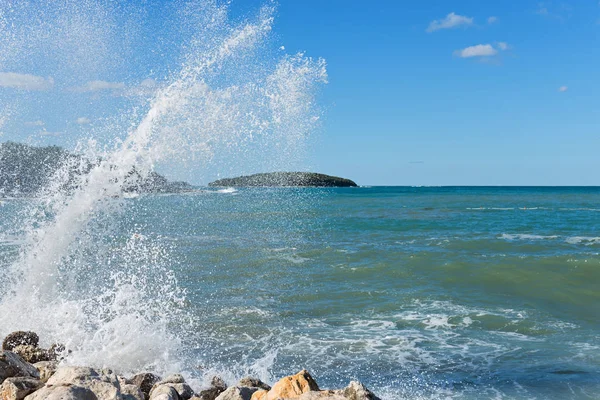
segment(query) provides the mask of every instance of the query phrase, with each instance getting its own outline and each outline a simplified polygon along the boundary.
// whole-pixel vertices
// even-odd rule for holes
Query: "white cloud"
[[[89,118],[85,117],[79,117],[78,119],[77,117],[76,123],[80,125],[86,125],[91,123],[91,120]]]
[[[492,45],[488,44],[478,44],[480,45],[471,46],[455,52],[455,56],[456,55],[462,58],[480,57],[493,56],[497,54],[498,52]]]
[[[443,19],[439,20],[435,20],[430,23],[426,31],[430,33],[436,31],[443,29],[447,29],[456,28],[462,26],[468,26],[473,24],[473,19],[465,16],[458,15],[452,12]]]
[[[560,92],[564,92],[568,91],[568,86],[562,86],[560,87],[559,87],[558,91]]]
[[[487,23],[489,24],[493,24],[497,22],[498,20],[499,19],[495,16],[491,16],[487,19]]]
[[[121,82],[110,82],[99,80],[94,80],[96,81],[91,81],[80,87],[73,88],[73,91],[80,92],[90,92],[112,90],[121,90],[125,89],[125,84]]]
[[[48,131],[45,129],[44,129],[39,132],[40,137],[41,136],[52,136],[56,137],[61,135],[63,133],[59,132],[52,132]]]
[[[54,81],[52,77],[46,78],[33,75],[8,72],[0,72],[0,87],[13,88],[22,90],[41,91],[50,90],[54,85]]]
[[[43,121],[39,120],[35,121],[29,121],[24,123],[25,126],[29,126],[38,127],[44,126],[45,124]]]
[[[497,48],[500,50],[505,51],[511,48],[510,47],[507,42],[497,42]]]

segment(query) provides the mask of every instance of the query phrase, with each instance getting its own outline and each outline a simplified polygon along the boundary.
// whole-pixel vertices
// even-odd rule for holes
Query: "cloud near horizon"
[[[111,90],[121,90],[125,89],[125,83],[119,82],[111,82],[99,80],[89,81],[85,85],[78,87],[73,88],[72,91],[84,93],[87,92],[91,92]]]
[[[473,24],[474,19],[466,16],[462,16],[451,12],[444,18],[439,20],[435,20],[431,22],[425,32],[431,33],[439,30],[446,29],[451,29],[456,28],[462,26],[469,26]]]
[[[0,87],[17,89],[21,90],[38,91],[44,91],[52,89],[54,85],[54,79],[50,77],[46,78],[29,74],[25,74],[10,72],[0,72]]]

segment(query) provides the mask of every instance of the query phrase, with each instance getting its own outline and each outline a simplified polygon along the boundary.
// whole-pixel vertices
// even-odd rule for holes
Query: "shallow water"
[[[600,238],[600,188],[403,188],[377,187],[350,189],[267,189],[207,190],[185,195],[145,196],[126,200],[124,212],[115,217],[109,239],[103,228],[85,231],[110,248],[107,252],[80,252],[64,262],[78,264],[76,284],[114,285],[114,276],[104,276],[101,271],[109,256],[113,274],[122,262],[124,274],[135,274],[126,258],[112,253],[129,242],[128,252],[151,253],[152,257],[132,256],[131,260],[172,271],[174,284],[165,287],[179,291],[167,329],[177,340],[175,353],[187,375],[202,380],[217,372],[231,381],[247,373],[271,382],[284,375],[307,367],[323,387],[345,386],[350,379],[358,379],[387,399],[437,398],[568,399],[597,398],[600,394]],[[4,267],[16,259],[23,239],[17,210],[33,200],[4,200],[0,212],[0,255]],[[156,344],[145,351],[162,351]]]

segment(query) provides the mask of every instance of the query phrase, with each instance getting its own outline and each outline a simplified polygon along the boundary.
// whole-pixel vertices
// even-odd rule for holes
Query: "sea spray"
[[[177,17],[184,20],[183,29],[196,29],[181,46],[185,51],[182,67],[159,80],[144,80],[138,85],[91,79],[87,82],[72,81],[86,76],[86,67],[96,72],[109,71],[101,63],[120,45],[133,39],[119,36],[115,13],[119,10],[94,1],[74,2],[49,2],[43,8],[41,29],[49,30],[50,35],[38,32],[32,19],[39,18],[24,6],[4,7],[0,25],[6,45],[0,56],[0,69],[31,66],[31,60],[23,56],[44,55],[51,78],[47,78],[43,101],[51,102],[54,95],[62,102],[70,95],[81,97],[83,93],[109,91],[113,96],[103,96],[102,100],[118,103],[119,113],[128,105],[137,104],[128,117],[107,118],[77,143],[76,148],[87,157],[82,160],[67,160],[22,216],[24,241],[17,258],[7,270],[0,308],[1,334],[18,328],[37,331],[45,342],[60,341],[72,351],[67,358],[67,363],[107,366],[129,373],[149,368],[163,373],[181,370],[180,361],[185,353],[180,338],[171,328],[176,325],[182,333],[190,317],[184,310],[185,294],[171,272],[177,261],[170,248],[155,235],[140,234],[152,228],[131,224],[124,231],[117,226],[128,218],[128,204],[123,195],[123,185],[134,169],[141,180],[159,164],[195,157],[202,161],[214,159],[220,161],[232,155],[247,161],[263,150],[271,157],[267,162],[279,167],[299,156],[307,137],[318,118],[313,100],[315,84],[326,81],[325,62],[301,55],[284,55],[274,63],[261,54],[272,28],[274,7],[265,5],[254,19],[240,24],[228,23],[226,7],[211,1],[181,2]],[[62,61],[43,47],[49,43],[59,49],[76,48],[82,59],[70,64],[67,54]],[[13,119],[18,121],[36,114],[35,104],[24,94],[27,107]],[[0,97],[12,102],[19,94],[5,89]],[[54,44],[51,33],[68,38],[66,44]],[[124,137],[122,132],[127,120],[130,127]]]

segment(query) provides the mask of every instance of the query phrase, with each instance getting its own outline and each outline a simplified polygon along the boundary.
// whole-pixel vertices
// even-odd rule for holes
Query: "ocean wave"
[[[216,191],[216,193],[229,194],[237,193],[238,191],[238,190],[232,187],[228,187],[228,188],[221,189]]]
[[[591,245],[600,244],[600,237],[592,237],[577,236],[573,237],[569,237],[564,241],[570,244],[583,244],[587,246]]]
[[[510,240],[508,241],[519,240],[550,240],[559,238],[559,236],[557,235],[546,235],[524,234],[513,234],[503,233],[499,238],[499,239]]]

